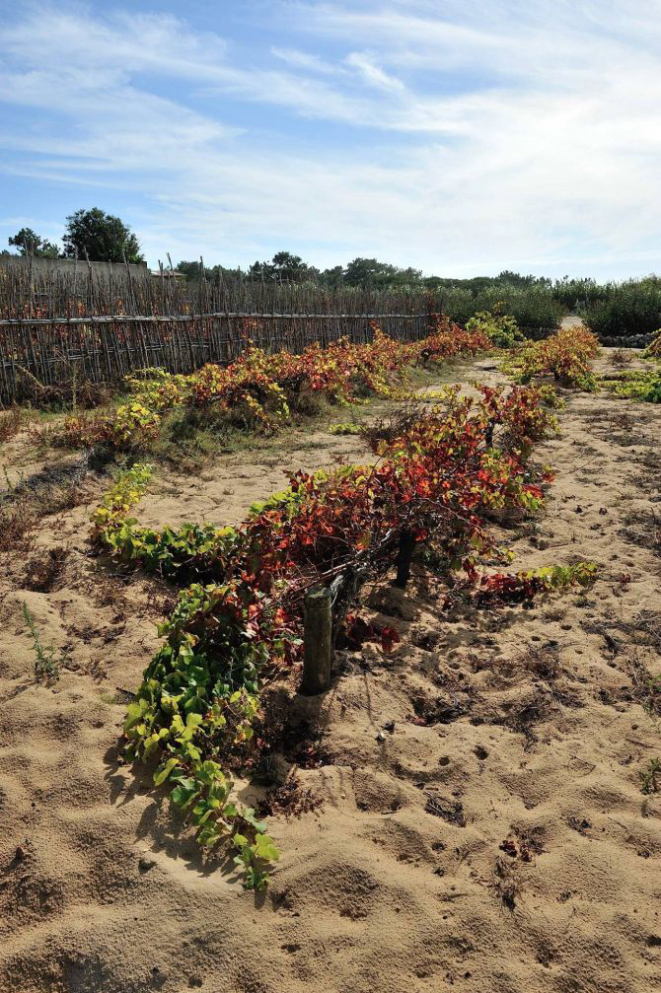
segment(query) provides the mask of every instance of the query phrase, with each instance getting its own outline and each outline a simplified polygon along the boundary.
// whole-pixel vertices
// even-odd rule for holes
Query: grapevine
[[[538,342],[527,342],[503,363],[504,370],[513,374],[519,383],[528,383],[540,377],[552,376],[559,385],[591,392],[596,391],[597,383],[589,362],[599,354],[599,340],[589,331],[579,326],[575,326],[559,331],[546,340]]]
[[[490,338],[479,330],[463,330],[440,316],[433,317],[431,334],[416,342],[398,342],[384,334],[375,325],[372,343],[354,344],[344,337],[323,349],[318,343],[309,346],[299,355],[284,351],[272,354],[251,346],[237,360],[226,367],[209,364],[189,376],[169,374],[162,369],[147,369],[125,380],[130,398],[108,414],[83,412],[67,418],[53,436],[55,442],[70,447],[105,445],[112,449],[138,453],[149,449],[158,436],[164,415],[177,407],[211,423],[223,422],[245,429],[271,434],[289,420],[293,413],[305,412],[319,397],[336,404],[356,404],[368,396],[393,397],[397,395],[396,382],[406,368],[416,365],[431,366],[462,355],[473,355],[493,347]]]
[[[479,570],[484,560],[509,562],[490,532],[490,520],[504,513],[532,513],[542,504],[544,478],[539,479],[528,461],[534,445],[555,428],[537,390],[518,386],[510,391],[482,387],[477,401],[448,390],[445,408],[434,408],[407,425],[399,436],[373,441],[378,460],[373,466],[346,466],[331,473],[294,473],[286,490],[254,508],[239,528],[187,525],[177,530],[142,528],[130,514],[148,484],[150,467],[138,465],[123,472],[93,517],[95,543],[121,561],[141,565],[184,587],[171,616],[159,627],[164,643],[146,670],[124,726],[129,758],[157,762],[154,785],[168,785],[172,800],[194,824],[200,843],[211,848],[224,840],[234,849],[236,863],[243,869],[245,885],[256,888],[266,886],[268,866],[279,854],[263,823],[234,799],[232,773],[250,754],[254,720],[259,710],[259,689],[265,675],[299,662],[302,630],[301,599],[307,588],[359,567],[362,576],[377,577],[391,568],[402,535],[417,545],[433,545],[443,558],[445,570],[484,596],[517,600],[589,578],[590,569],[487,575]]]

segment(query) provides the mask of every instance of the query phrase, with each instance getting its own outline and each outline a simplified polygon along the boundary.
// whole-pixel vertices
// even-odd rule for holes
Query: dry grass
[[[6,442],[16,435],[24,423],[26,415],[25,410],[19,407],[13,407],[6,411],[0,412],[0,442]]]
[[[630,364],[632,361],[633,357],[631,353],[619,349],[611,355],[611,362],[617,366],[622,366]]]
[[[23,548],[28,534],[42,518],[70,509],[78,505],[84,497],[82,483],[89,470],[89,457],[85,456],[75,462],[36,474],[7,489],[0,494],[0,553]]]
[[[521,893],[521,882],[517,864],[500,855],[496,860],[494,872],[493,888],[505,907],[510,911],[514,911],[517,899]]]

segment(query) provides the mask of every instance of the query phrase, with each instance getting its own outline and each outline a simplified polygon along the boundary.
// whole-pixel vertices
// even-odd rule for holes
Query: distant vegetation
[[[590,329],[600,337],[614,337],[654,334],[661,326],[661,278],[653,276],[640,280],[631,280],[618,284],[613,283],[600,287],[600,295],[588,303],[583,312],[585,320]]]
[[[452,319],[464,323],[480,312],[512,315],[521,329],[554,327],[570,308],[556,294],[555,286],[562,287],[565,295],[570,294],[567,281],[555,284],[549,279],[505,271],[494,277],[477,277],[462,280],[423,275],[421,271],[413,268],[402,268],[370,258],[357,257],[346,265],[320,270],[306,263],[299,256],[283,251],[275,254],[272,260],[253,263],[246,271],[218,266],[205,267],[204,274],[208,280],[241,278],[248,282],[312,284],[330,289],[344,287],[379,290],[394,289],[415,292],[440,291],[440,309]],[[175,268],[190,280],[200,280],[201,262],[183,262]],[[578,293],[582,282],[575,284]]]
[[[8,240],[9,245],[16,248],[20,256],[31,256],[37,258],[73,258],[77,255],[82,259],[98,262],[133,263],[144,263],[137,237],[120,218],[106,213],[98,208],[78,210],[66,218],[62,251],[53,243],[43,238],[30,228],[23,228]]]
[[[370,258],[357,257],[346,265],[320,270],[287,251],[275,253],[271,261],[255,262],[245,271],[219,266],[205,267],[204,274],[208,280],[241,278],[246,281],[310,284],[331,288],[343,286],[370,289],[433,290],[440,293],[442,311],[452,319],[463,324],[483,311],[497,315],[511,315],[522,330],[554,327],[565,314],[578,314],[594,332],[604,338],[654,333],[661,325],[661,278],[652,275],[641,279],[601,284],[590,278],[556,280],[504,270],[495,277],[481,276],[465,279],[425,276],[415,268],[402,268]],[[181,261],[176,268],[190,280],[200,280],[201,263]]]
[[[440,309],[452,319],[463,324],[482,312],[488,312],[496,316],[511,315],[521,330],[555,327],[564,315],[573,313],[583,317],[589,328],[602,338],[653,334],[661,325],[661,278],[653,275],[620,283],[600,284],[589,278],[556,280],[504,270],[494,277],[483,276],[461,279],[422,275],[422,271],[411,267],[404,268],[372,258],[356,257],[344,266],[338,265],[322,270],[285,250],[275,253],[271,260],[256,261],[245,270],[217,265],[207,266],[201,261],[180,261],[175,269],[192,282],[199,281],[202,274],[210,281],[239,279],[247,283],[302,285],[331,289],[397,290],[421,293],[433,291],[440,296]],[[7,240],[20,255],[47,258],[88,258],[92,261],[144,263],[137,237],[122,220],[97,208],[75,212],[67,218],[61,249],[29,228],[23,228]]]
[[[63,257],[73,258],[77,255],[82,258],[89,257],[90,261],[120,262],[139,263],[144,261],[136,235],[117,217],[105,213],[96,207],[90,210],[78,210],[67,218],[67,225],[63,240],[64,248]]]
[[[40,237],[31,228],[22,228],[16,234],[8,239],[9,245],[18,248],[18,255],[50,258],[59,258],[59,251],[57,246],[47,240]]]

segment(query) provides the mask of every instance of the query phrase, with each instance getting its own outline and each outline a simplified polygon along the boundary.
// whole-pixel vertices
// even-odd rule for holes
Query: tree
[[[394,266],[379,262],[374,258],[357,257],[346,265],[344,277],[347,286],[364,286],[379,283],[393,276],[395,272]]]
[[[298,256],[285,251],[280,251],[273,256],[272,265],[276,279],[282,281],[301,282],[314,277],[318,273],[310,267]]]
[[[319,280],[321,284],[332,288],[336,288],[342,286],[344,281],[344,269],[340,264],[323,271],[320,275]]]
[[[256,261],[248,270],[248,278],[254,281],[277,282],[288,282],[299,283],[309,281],[316,281],[319,275],[319,271],[305,263],[301,258],[286,251],[280,251],[275,254],[270,262],[266,261],[262,262]]]
[[[67,217],[66,232],[63,239],[65,257],[73,257],[77,254],[82,258],[88,257],[92,261],[100,261],[120,263],[125,259],[130,263],[143,263],[144,259],[140,251],[140,246],[137,238],[119,218],[108,214],[98,208],[87,210],[82,209]]]
[[[190,281],[196,281],[200,279],[201,271],[201,265],[200,261],[191,261],[181,260],[176,267],[176,271],[181,273]],[[205,271],[204,275],[209,278],[211,272],[205,265]]]
[[[9,237],[8,241],[9,245],[17,247],[21,256],[29,256],[51,258],[57,258],[59,253],[57,246],[39,236],[31,228],[22,228],[16,235]]]
[[[232,269],[226,268],[219,265],[215,265],[211,267],[204,265],[204,276],[207,281],[216,282],[220,279],[231,279],[235,280],[240,278],[241,272],[240,268]],[[182,273],[188,281],[199,281],[201,274],[201,265],[200,261],[191,261],[181,260],[175,268],[175,271]]]
[[[367,258],[357,257],[348,264],[344,273],[344,283],[349,286],[372,286],[384,288],[389,287],[415,285],[420,283],[422,278],[422,272],[412,268],[402,269],[390,264],[380,262],[374,258]]]
[[[537,286],[543,286],[550,287],[553,281],[545,277],[537,277],[531,274],[525,276],[521,274],[508,270],[503,270],[496,278],[496,282],[506,283],[520,287]]]

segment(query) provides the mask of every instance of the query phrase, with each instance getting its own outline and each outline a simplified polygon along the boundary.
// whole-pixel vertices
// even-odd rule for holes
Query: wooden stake
[[[401,533],[400,538],[398,554],[396,559],[397,573],[394,583],[396,587],[404,589],[410,577],[410,571],[411,561],[416,543],[415,538],[406,530]]]
[[[330,687],[333,648],[332,643],[332,595],[330,589],[323,587],[317,587],[308,591],[305,598],[304,619],[304,658],[303,675],[300,692],[305,695],[313,695],[327,691]]]

